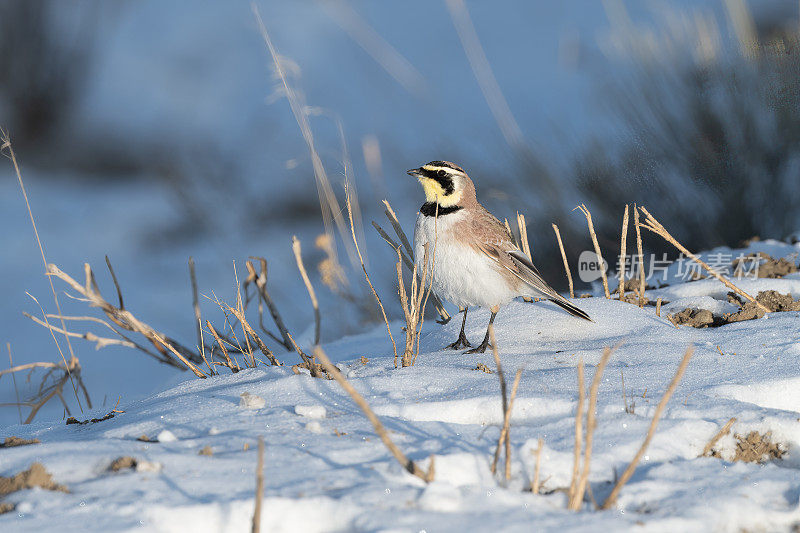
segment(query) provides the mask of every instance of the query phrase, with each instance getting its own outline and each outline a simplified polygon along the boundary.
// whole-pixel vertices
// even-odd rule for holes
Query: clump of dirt
[[[2,444],[0,444],[0,448],[7,448],[27,445],[36,444],[40,443],[39,439],[26,439],[14,436],[11,436],[6,438]]]
[[[301,374],[301,369],[305,369],[309,371],[312,377],[321,378],[325,378],[331,380],[334,378],[329,375],[322,364],[314,362],[304,362],[296,364],[291,367],[292,371],[296,374]]]
[[[798,267],[794,262],[784,258],[780,258],[776,259],[769,255],[761,252],[749,254],[743,257],[735,259],[732,263],[734,270],[734,275],[743,275],[751,271],[757,274],[757,278],[781,278],[792,273],[798,272]],[[756,268],[753,263],[757,261],[759,262]]]
[[[740,307],[739,311],[725,314],[720,317],[714,316],[709,310],[696,310],[687,308],[680,312],[668,316],[669,321],[677,325],[687,325],[698,328],[711,327],[718,327],[726,324],[762,318],[766,312],[754,302],[743,301],[736,293],[729,292],[728,297],[729,302]],[[781,294],[773,290],[759,292],[756,297],[756,301],[764,306],[772,312],[800,311],[800,300],[796,300],[789,294]]]
[[[668,315],[667,317],[674,325],[686,325],[697,328],[715,327],[722,324],[717,324],[717,319],[710,311],[702,309],[697,309],[687,308],[680,312]]]
[[[733,459],[734,462],[742,461],[761,464],[774,459],[781,459],[786,452],[786,447],[781,443],[773,442],[771,432],[768,432],[763,434],[756,431],[752,431],[745,436],[738,434],[734,435],[737,441]],[[722,458],[721,452],[714,448],[711,452],[712,457]]]
[[[210,446],[206,445],[200,451],[199,449],[198,455],[205,456],[213,456],[213,450]]]
[[[494,371],[492,370],[484,364],[482,363],[478,363],[474,370],[479,371],[490,374],[494,373]]]
[[[116,411],[112,411],[100,418],[94,418],[86,420],[81,421],[73,417],[69,417],[66,421],[66,425],[72,425],[74,424],[83,425],[96,423],[114,418]]]
[[[123,456],[113,460],[108,469],[113,472],[118,472],[122,470],[131,469],[136,468],[137,464],[137,460],[133,457],[129,456]]]
[[[0,497],[17,491],[39,487],[48,490],[63,492],[69,492],[65,486],[58,484],[53,481],[52,477],[41,463],[35,462],[26,470],[20,472],[11,477],[4,477],[0,476]]]
[[[8,502],[0,502],[0,515],[3,514],[11,512],[16,509],[16,505],[12,503]]]
[[[151,438],[146,435],[147,434],[143,434],[140,436],[135,440],[142,442],[151,443],[155,443],[159,442],[157,439]]]

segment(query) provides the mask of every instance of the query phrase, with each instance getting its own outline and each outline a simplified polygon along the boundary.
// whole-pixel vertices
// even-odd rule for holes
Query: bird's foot
[[[446,348],[456,350],[463,348],[473,347],[467,338],[463,331],[462,331],[459,336],[457,340],[446,347]]]
[[[488,347],[492,346],[491,345],[488,341],[488,339],[484,339],[484,341],[479,345],[478,346],[464,352],[464,354],[469,354],[484,353]]]

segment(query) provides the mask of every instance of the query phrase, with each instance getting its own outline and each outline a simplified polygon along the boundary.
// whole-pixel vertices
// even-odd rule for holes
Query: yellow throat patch
[[[449,195],[446,195],[444,190],[440,184],[435,180],[427,177],[419,177],[418,179],[423,188],[427,202],[437,203],[442,207],[449,207],[457,204],[461,198],[461,191],[455,191]]]

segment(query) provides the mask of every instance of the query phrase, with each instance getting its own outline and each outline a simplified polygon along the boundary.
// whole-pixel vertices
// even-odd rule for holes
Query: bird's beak
[[[415,169],[412,169],[407,171],[408,174],[413,177],[418,178],[422,176],[422,174],[419,168]]]

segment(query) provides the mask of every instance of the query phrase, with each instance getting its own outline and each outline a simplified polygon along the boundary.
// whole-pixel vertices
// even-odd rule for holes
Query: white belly
[[[433,291],[438,296],[460,307],[489,307],[505,304],[521,294],[512,287],[496,268],[492,260],[468,245],[460,244],[451,232],[453,224],[465,215],[461,211],[440,217],[436,229],[434,217],[429,217],[419,214],[416,223],[414,237],[414,257],[418,273],[422,272],[425,242],[429,243],[429,263],[433,260]],[[436,233],[440,236],[437,242]]]

